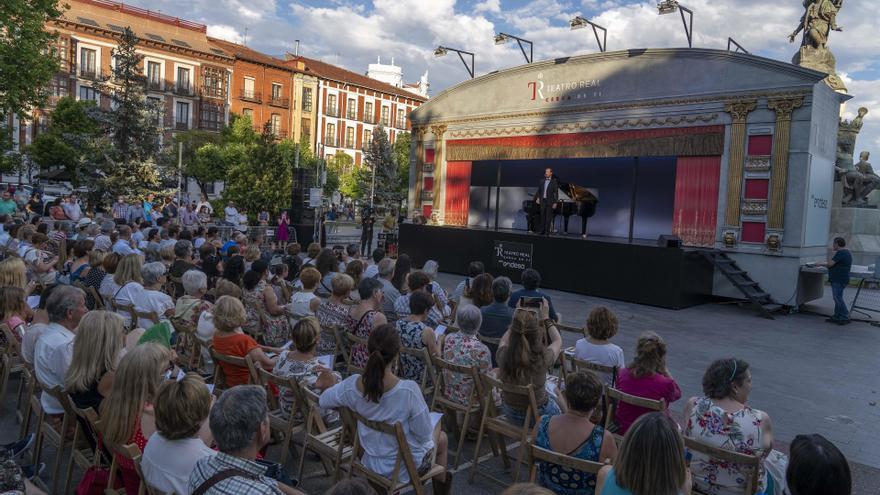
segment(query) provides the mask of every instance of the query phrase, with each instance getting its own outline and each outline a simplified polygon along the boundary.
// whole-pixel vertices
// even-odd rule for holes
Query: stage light
[[[446,56],[448,52],[447,48],[446,48],[442,46],[438,46],[434,51],[433,53],[435,57],[439,58],[440,57]]]
[[[495,45],[503,45],[512,39],[516,41],[522,52],[525,58],[527,63],[532,63],[533,59],[533,43],[525,39],[505,33],[497,33],[494,38]],[[527,53],[523,44],[529,44],[529,51]]]
[[[659,14],[662,15],[675,13],[677,10],[680,14],[684,27],[688,42],[688,46],[692,48],[693,30],[693,11],[683,5],[679,4],[677,0],[665,0],[657,4]],[[688,19],[685,18],[685,13],[688,13]]]
[[[471,78],[474,78],[475,73],[474,60],[474,53],[461,50],[440,45],[433,52],[434,56],[439,58],[447,55],[451,51],[457,53],[469,74]],[[464,55],[468,55],[470,58],[470,64],[465,60]]]
[[[658,3],[658,10],[660,15],[669,14],[675,13],[678,9],[679,6],[677,0],[666,0]]]
[[[605,52],[607,48],[607,30],[603,27],[581,16],[577,16],[569,21],[570,29],[575,30],[586,28],[588,26],[592,27],[600,52]],[[602,32],[602,36],[598,35],[600,30]]]

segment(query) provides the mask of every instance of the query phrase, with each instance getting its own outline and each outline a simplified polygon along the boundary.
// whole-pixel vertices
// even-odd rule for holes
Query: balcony
[[[332,107],[328,106],[325,111],[325,115],[332,117],[338,117],[339,115],[338,108],[336,107]]]
[[[219,121],[210,121],[202,120],[199,124],[199,129],[203,130],[215,132],[219,132],[223,126],[223,122]]]
[[[174,127],[174,129],[180,131],[189,130],[189,124],[186,122],[175,122]]]
[[[195,97],[195,91],[193,87],[186,85],[177,84],[173,86],[173,92],[175,95],[189,97]]]
[[[276,97],[274,96],[269,99],[269,105],[277,107],[285,108],[289,108],[290,104],[289,103],[289,98]]]
[[[201,89],[201,96],[208,98],[225,99],[226,93],[224,87],[219,87],[203,86]]]
[[[330,147],[337,147],[337,141],[335,137],[325,137],[324,141],[324,145]]]
[[[80,78],[98,82],[107,80],[108,78],[107,74],[103,71],[98,70],[94,68],[86,68],[80,67],[78,74]]]
[[[243,100],[258,103],[262,103],[262,98],[261,93],[253,90],[248,90],[244,89],[241,90],[239,98]]]
[[[168,83],[164,81],[160,80],[147,80],[145,84],[146,91],[159,92],[163,92],[165,87],[170,87]]]

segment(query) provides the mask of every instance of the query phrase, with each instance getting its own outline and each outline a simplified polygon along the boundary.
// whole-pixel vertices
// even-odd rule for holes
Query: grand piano
[[[566,183],[559,181],[559,203],[554,213],[554,226],[555,224],[555,215],[563,215],[563,230],[567,235],[570,216],[575,214],[581,217],[581,234],[583,238],[587,238],[587,222],[589,218],[595,215],[598,201],[597,197],[586,188],[572,183]],[[529,232],[536,232],[540,219],[540,207],[533,199],[523,201],[523,209],[527,215]]]

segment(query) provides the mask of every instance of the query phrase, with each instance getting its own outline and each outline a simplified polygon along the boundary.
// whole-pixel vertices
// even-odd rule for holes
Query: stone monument
[[[803,0],[804,13],[797,28],[789,37],[789,41],[793,43],[799,33],[803,33],[800,49],[791,60],[793,64],[812,69],[828,74],[826,81],[834,90],[845,93],[847,90],[842,80],[836,73],[836,60],[832,52],[827,47],[830,31],[842,31],[842,27],[838,26],[836,22],[836,17],[843,4],[843,0]]]

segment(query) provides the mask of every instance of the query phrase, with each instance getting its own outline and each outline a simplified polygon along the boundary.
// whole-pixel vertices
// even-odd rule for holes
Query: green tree
[[[355,168],[353,157],[342,151],[337,151],[336,155],[327,162],[327,182],[325,185],[325,193],[330,194],[338,190],[343,196],[351,198],[359,198],[361,194],[357,186],[356,181],[353,180]],[[329,188],[331,181],[335,183],[335,187]]]
[[[384,128],[380,126],[374,130],[371,141],[365,149],[363,162],[364,166],[360,168],[360,173],[357,174],[359,187],[363,194],[364,198],[370,198],[372,192],[374,203],[389,206],[397,206],[405,196],[398,188],[398,172],[391,146]]]
[[[39,134],[25,151],[35,164],[44,170],[55,167],[62,167],[66,169],[75,188],[84,183],[86,176],[93,175],[89,161],[95,154],[94,146],[101,141],[101,130],[93,115],[96,107],[95,102],[88,100],[77,101],[66,96],[58,101],[50,119],[50,124],[45,132]]]
[[[407,198],[409,186],[410,154],[410,150],[412,141],[410,133],[404,132],[397,135],[393,148],[393,155],[397,170],[397,188],[403,199]]]
[[[177,133],[174,137],[173,143],[164,150],[160,158],[160,164],[166,175],[177,175],[178,163],[178,146],[182,145],[182,175],[194,180],[203,194],[207,195],[207,184],[223,180],[226,174],[226,169],[222,154],[222,141],[225,135],[198,130],[191,130]]]

